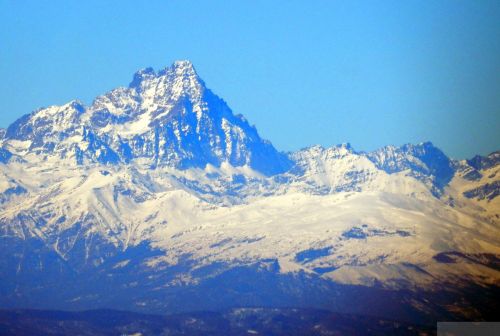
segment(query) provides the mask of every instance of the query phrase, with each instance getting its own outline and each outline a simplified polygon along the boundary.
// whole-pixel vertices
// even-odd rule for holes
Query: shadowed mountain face
[[[183,169],[194,167],[204,168],[208,164],[219,166],[223,161],[237,167],[247,165],[268,176],[288,170],[290,164],[285,155],[278,153],[270,143],[260,138],[256,130],[240,115],[234,115],[225,102],[209,90],[198,76],[192,64],[187,61],[179,61],[157,73],[150,68],[137,72],[128,88],[118,88],[96,98],[89,108],[75,100],[63,106],[54,106],[36,111],[19,119],[6,130],[5,138],[9,140],[30,141],[29,151],[42,155],[56,154],[62,158],[72,157],[80,164],[92,162],[119,164],[144,158],[151,166],[167,165]]]
[[[388,146],[368,154],[368,157],[380,168],[389,173],[394,173],[409,170],[414,177],[424,179],[429,179],[438,189],[442,189],[450,182],[453,177],[454,173],[451,160],[439,149],[429,142],[426,142],[419,145],[414,145],[408,144],[398,148],[393,146]]]
[[[492,168],[496,166],[500,163],[500,151],[497,151],[492,153],[487,156],[483,156],[477,155],[471,159],[466,161],[469,165],[477,170],[482,170]]]
[[[89,107],[77,102],[41,109],[19,119],[6,130],[0,130],[0,303],[0,307],[75,310],[104,308],[163,314],[204,310],[219,311],[217,317],[228,323],[225,311],[233,307],[307,307],[432,325],[437,320],[469,320],[496,319],[500,279],[500,213],[498,153],[462,161],[453,160],[429,142],[414,145],[388,146],[370,153],[358,152],[348,144],[329,147],[313,146],[291,153],[280,153],[241,116],[233,114],[225,102],[209,90],[188,61],[179,61],[159,72],[147,68],[136,73],[128,88],[118,88],[96,98]]]

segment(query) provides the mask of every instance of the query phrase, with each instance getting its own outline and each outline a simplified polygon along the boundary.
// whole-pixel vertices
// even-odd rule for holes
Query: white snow
[[[500,254],[500,197],[490,200],[467,199],[462,192],[499,180],[500,174],[498,166],[485,170],[481,179],[469,182],[458,173],[439,199],[433,195],[428,184],[408,175],[406,171],[390,174],[378,168],[366,155],[357,153],[346,144],[327,148],[315,146],[290,154],[296,164],[295,171],[270,178],[251,168],[248,161],[236,167],[222,159],[219,167],[209,164],[204,167],[181,170],[161,165],[152,170],[150,158],[139,158],[130,164],[102,165],[86,160],[83,165],[76,165],[75,147],[86,150],[91,143],[83,141],[83,128],[91,125],[97,114],[105,110],[117,118],[130,118],[125,122],[110,122],[94,131],[117,142],[139,136],[155,138],[150,123],[167,118],[182,97],[187,97],[196,116],[198,137],[208,111],[202,99],[204,89],[190,62],[180,61],[156,75],[147,75],[138,88],[120,88],[96,99],[92,106],[83,108],[76,102],[41,110],[28,121],[47,120],[46,139],[57,142],[54,152],[41,154],[31,150],[32,141],[5,140],[2,145],[21,159],[0,165],[0,192],[20,185],[28,191],[0,202],[0,233],[25,239],[28,233],[50,242],[55,252],[64,257],[74,245],[59,243],[59,236],[80,223],[78,235],[96,235],[124,250],[146,241],[166,254],[146,260],[146,266],[158,268],[177,263],[180,256],[190,255],[196,268],[215,262],[228,263],[232,265],[253,263],[265,259],[277,260],[282,273],[320,273],[318,269],[326,270],[321,277],[337,282],[370,285],[379,280],[390,286],[400,286],[402,280],[421,286],[430,286],[437,279],[473,278],[479,283],[500,283],[500,272],[479,264],[465,263],[459,267],[437,262],[433,257],[440,252],[483,253]],[[208,134],[208,143],[227,157],[248,158],[239,145],[247,140],[245,131],[223,116],[218,125],[222,134]],[[381,163],[395,155],[396,147],[387,147],[375,154]],[[297,257],[301,251],[330,251],[306,261]],[[176,124],[173,132],[179,142],[189,128]],[[182,283],[196,281],[188,272],[174,280]],[[164,153],[165,139],[159,141],[160,153],[176,157],[174,152]],[[115,264],[116,268],[127,266],[129,259]],[[417,159],[408,158],[418,165],[424,164]]]

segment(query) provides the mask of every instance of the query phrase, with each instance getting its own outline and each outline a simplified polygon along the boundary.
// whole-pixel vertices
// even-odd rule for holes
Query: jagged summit
[[[203,81],[198,75],[192,63],[187,60],[178,60],[171,65],[162,69],[157,72],[152,68],[150,67],[145,68],[138,71],[134,74],[132,82],[129,84],[129,88],[133,88],[141,90],[141,85],[143,82],[154,81],[155,79],[162,78],[164,82],[169,82],[183,85],[180,85],[185,88],[191,86],[205,87],[205,83]]]
[[[186,75],[196,74],[196,72],[194,66],[191,61],[187,60],[177,60],[172,64],[172,68],[174,68],[175,69],[177,74],[181,74]]]
[[[5,131],[0,131],[0,142],[4,161],[17,156],[34,155],[42,159],[51,158],[62,159],[79,165],[106,164],[116,164],[136,162],[152,167],[167,166],[180,169],[195,168],[204,168],[208,165],[219,167],[225,162],[234,167],[249,167],[267,176],[286,172],[295,165],[294,171],[302,171],[304,162],[316,162],[317,156],[329,160],[360,154],[373,162],[377,168],[390,174],[408,171],[410,175],[433,186],[435,195],[439,195],[454,175],[454,167],[450,159],[429,141],[415,145],[409,144],[400,147],[388,146],[369,153],[357,153],[348,143],[325,149],[319,146],[314,146],[289,155],[278,152],[269,141],[261,139],[256,129],[243,116],[233,114],[226,102],[211,91],[197,73],[192,63],[186,60],[180,60],[159,71],[147,67],[135,73],[129,86],[117,88],[95,98],[89,107],[75,99],[64,105],[39,109],[20,118]]]
[[[390,146],[386,146],[375,151],[367,154],[368,158],[375,163],[377,167],[389,173],[394,173],[401,172],[406,170],[410,171],[411,175],[419,179],[426,180],[438,188],[434,191],[438,193],[440,189],[447,185],[454,175],[454,171],[451,160],[438,148],[428,141],[416,145],[410,144],[406,144],[400,147]]]
[[[226,102],[209,90],[196,72],[190,61],[175,61],[171,66],[156,72],[151,67],[136,72],[128,88],[120,87],[98,97],[87,107],[75,100],[67,104],[38,110],[17,120],[6,132],[6,139],[24,141],[23,149],[28,149],[28,153],[46,156],[53,156],[73,160],[79,164],[89,164],[96,162],[107,164],[126,163],[136,160],[149,164],[153,167],[165,165],[183,169],[193,167],[203,168],[208,164],[219,166],[225,162],[233,166],[248,166],[266,175],[271,175],[285,171],[290,167],[290,163],[284,154],[279,153],[269,142],[261,139],[256,130],[242,116],[234,115]],[[15,145],[11,140],[9,148]]]

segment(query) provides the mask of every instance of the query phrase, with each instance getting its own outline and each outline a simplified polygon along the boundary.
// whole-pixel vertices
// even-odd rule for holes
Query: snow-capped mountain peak
[[[143,99],[153,99],[155,104],[164,105],[168,105],[168,103],[178,100],[181,96],[188,96],[191,101],[199,101],[202,97],[203,92],[206,88],[204,83],[198,75],[194,67],[190,61],[175,61],[172,65],[156,72],[151,68],[146,68],[137,72],[134,76],[132,81],[128,87],[136,90],[136,92],[140,94]]]
[[[175,73],[178,75],[187,76],[197,75],[194,67],[191,61],[187,60],[178,60],[173,62],[172,68],[175,69]]]
[[[280,153],[267,141],[261,139],[256,130],[243,117],[233,114],[227,103],[205,87],[190,61],[177,61],[157,73],[150,67],[137,72],[128,88],[120,87],[96,98],[89,108],[75,100],[67,104],[38,110],[19,119],[7,129],[5,146],[15,152],[57,157],[70,160],[78,164],[104,163],[111,164],[122,162],[140,161],[153,167],[165,165],[183,169],[191,167],[203,168],[208,164],[219,166],[225,162],[236,167],[247,166],[269,176],[287,170],[290,164],[285,155]],[[12,140],[24,141],[20,149],[18,143]]]
[[[439,193],[442,188],[447,185],[454,175],[454,171],[451,160],[438,148],[430,142],[424,142],[416,145],[410,144],[406,144],[400,147],[391,146],[387,146],[373,152],[367,153],[367,157],[376,164],[377,167],[389,173],[395,173],[404,171],[408,171],[412,176],[425,182],[435,187],[433,192]]]

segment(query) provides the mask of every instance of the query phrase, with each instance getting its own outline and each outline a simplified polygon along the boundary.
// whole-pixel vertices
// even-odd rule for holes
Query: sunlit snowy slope
[[[370,153],[358,152],[348,144],[325,148],[314,146],[291,153],[280,153],[240,115],[234,115],[225,102],[205,87],[189,61],[179,61],[161,71],[146,69],[136,73],[129,87],[115,89],[86,106],[77,101],[41,109],[23,117],[0,133],[0,227],[2,247],[0,266],[0,303],[6,307],[33,307],[67,309],[103,307],[158,312],[251,305],[315,307],[374,313],[361,302],[349,305],[350,298],[385,297],[388,302],[378,304],[379,314],[388,316],[398,304],[412,307],[401,316],[410,320],[413,316],[481,316],[482,312],[467,301],[470,287],[482,289],[490,295],[497,295],[500,282],[500,153],[461,161],[452,160],[430,143],[385,147]],[[431,304],[428,299],[445,292],[450,295]]]

